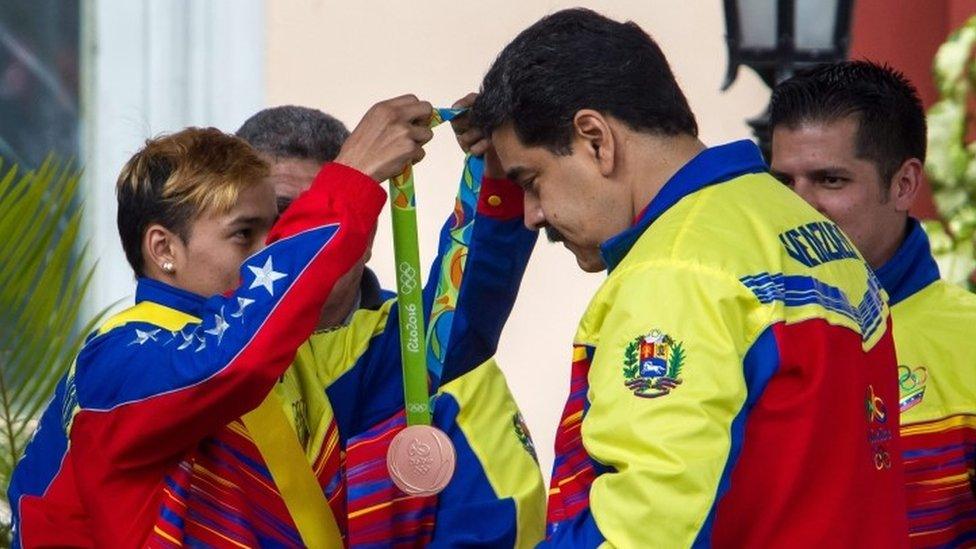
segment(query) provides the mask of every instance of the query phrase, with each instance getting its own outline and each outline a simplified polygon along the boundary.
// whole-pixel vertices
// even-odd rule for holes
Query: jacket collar
[[[640,215],[634,225],[604,242],[601,246],[601,253],[609,273],[620,263],[647,228],[659,217],[683,198],[708,186],[730,180],[745,174],[766,172],[767,168],[759,149],[752,141],[741,140],[703,150],[683,166],[669,179]]]
[[[877,270],[876,274],[889,296],[889,303],[893,305],[911,296],[940,278],[939,269],[932,255],[928,239],[919,221],[909,217],[908,231],[905,238],[893,257]]]
[[[155,303],[198,317],[202,314],[203,308],[207,299],[198,295],[169,285],[151,278],[138,278],[135,298],[136,304],[146,300]]]

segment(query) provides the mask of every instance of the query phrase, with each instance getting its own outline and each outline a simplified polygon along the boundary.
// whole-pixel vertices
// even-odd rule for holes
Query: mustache
[[[555,228],[551,226],[546,226],[544,229],[547,239],[552,243],[557,243],[565,241],[565,236]]]

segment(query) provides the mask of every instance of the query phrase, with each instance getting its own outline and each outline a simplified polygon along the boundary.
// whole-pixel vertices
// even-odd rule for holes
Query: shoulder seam
[[[692,194],[691,197],[695,197],[695,202],[691,205],[689,213],[682,221],[677,234],[672,244],[669,257],[674,258],[675,251],[681,247],[680,245],[689,229],[693,224],[694,220],[699,216],[701,208],[704,207],[705,202],[710,198],[711,191],[716,187],[713,185]]]

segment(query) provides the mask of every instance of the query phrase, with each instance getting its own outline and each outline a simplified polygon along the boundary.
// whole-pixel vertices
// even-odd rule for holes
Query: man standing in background
[[[844,230],[874,270],[889,296],[898,366],[903,457],[905,469],[910,541],[914,547],[968,546],[976,542],[976,498],[973,491],[976,454],[976,296],[941,279],[920,221],[908,216],[922,179],[926,148],[926,124],[922,104],[913,85],[903,74],[889,67],[865,61],[853,61],[821,66],[784,81],[773,91],[771,113],[773,130],[772,171],[779,179]]]
[[[271,170],[269,179],[274,188],[279,213],[283,212],[298,195],[307,189],[323,164],[334,159],[350,133],[342,122],[319,110],[297,106],[281,106],[263,110],[250,117],[235,134],[248,142],[269,165]],[[334,291],[323,312],[319,328],[332,327],[343,323],[353,310],[361,308],[375,310],[394,293],[381,291],[377,276],[365,266],[359,285],[349,284]],[[367,263],[371,254],[367,253]]]

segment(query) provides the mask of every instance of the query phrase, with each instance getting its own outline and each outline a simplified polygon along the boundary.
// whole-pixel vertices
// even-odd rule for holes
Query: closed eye
[[[253,234],[253,230],[249,228],[245,228],[237,230],[233,233],[232,238],[236,241],[243,243],[249,243],[251,239]]]
[[[834,167],[814,170],[809,173],[809,178],[815,183],[826,188],[830,188],[834,189],[842,187],[851,181],[851,175],[847,170]]]
[[[256,239],[263,238],[263,233],[269,229],[274,220],[260,216],[241,216],[230,222],[228,229],[227,236],[233,243],[245,246],[251,246]]]
[[[832,175],[825,175],[818,179],[818,183],[825,187],[832,188],[837,188],[841,187],[849,181],[849,179],[843,177]]]

